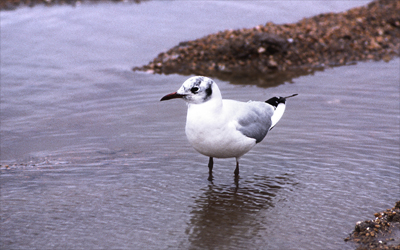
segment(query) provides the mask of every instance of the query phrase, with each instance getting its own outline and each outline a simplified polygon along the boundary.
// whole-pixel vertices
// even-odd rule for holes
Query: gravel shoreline
[[[397,201],[394,207],[385,211],[376,213],[374,215],[375,219],[357,222],[354,230],[349,237],[345,238],[345,241],[358,243],[357,250],[379,250],[383,249],[388,250],[400,250],[400,201]]]
[[[192,41],[183,42],[167,51],[159,54],[154,60],[143,66],[133,68],[134,71],[143,71],[168,74],[176,73],[187,75],[194,74],[229,79],[244,77],[256,78],[262,81],[276,80],[283,77],[282,81],[297,75],[306,74],[311,71],[329,67],[350,64],[360,61],[371,60],[383,60],[388,61],[400,54],[400,0],[377,0],[365,6],[355,8],[339,13],[327,13],[303,19],[297,23],[277,25],[271,22],[248,29],[228,30],[209,35]]]

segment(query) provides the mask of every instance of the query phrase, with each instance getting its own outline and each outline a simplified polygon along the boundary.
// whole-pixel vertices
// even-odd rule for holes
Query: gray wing
[[[272,123],[271,118],[274,112],[273,108],[269,105],[259,102],[248,102],[244,109],[240,111],[237,118],[239,125],[237,129],[243,134],[248,137],[256,139],[256,143],[261,142],[268,132],[270,128]]]

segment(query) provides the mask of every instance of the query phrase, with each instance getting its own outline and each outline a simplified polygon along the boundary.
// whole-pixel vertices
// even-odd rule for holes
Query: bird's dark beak
[[[186,95],[179,94],[176,92],[172,93],[166,95],[159,100],[161,101],[168,100],[176,98],[181,98],[185,96]]]

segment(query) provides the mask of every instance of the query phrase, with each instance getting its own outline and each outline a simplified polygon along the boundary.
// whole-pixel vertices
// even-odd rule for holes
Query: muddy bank
[[[400,201],[398,201],[393,208],[380,212],[374,214],[375,219],[357,222],[354,231],[344,241],[354,242],[358,244],[357,250],[374,250],[383,249],[396,250],[400,250]]]
[[[167,51],[159,54],[154,60],[143,66],[132,68],[135,70],[169,74],[171,73],[215,76],[223,79],[233,77],[259,78],[266,81],[279,78],[283,81],[294,76],[329,66],[338,66],[365,60],[389,60],[393,57],[399,55],[400,45],[400,0],[377,0],[365,6],[351,9],[341,13],[326,13],[309,18],[305,18],[297,23],[279,25],[269,23],[248,29],[228,30],[209,35],[196,40],[183,42]]]

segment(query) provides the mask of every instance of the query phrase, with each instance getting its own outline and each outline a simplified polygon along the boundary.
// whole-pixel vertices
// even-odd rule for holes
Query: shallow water
[[[131,67],[145,64],[159,53],[185,40],[194,39],[223,29],[249,27],[272,21],[276,23],[295,22],[302,18],[329,11],[341,11],[369,1],[290,2],[210,2],[155,1],[138,4],[125,3],[25,8],[1,13],[1,249],[130,249],[134,248],[157,249],[323,249],[351,249],[355,247],[343,241],[358,220],[371,219],[373,213],[393,206],[399,198],[399,140],[400,136],[399,77],[400,59],[388,62],[365,62],[355,65],[327,69],[274,87],[262,88],[252,85],[230,83],[216,79],[224,97],[239,100],[264,100],[272,96],[299,93],[298,97],[290,99],[284,117],[265,140],[242,158],[240,179],[236,182],[233,177],[235,159],[215,159],[214,182],[208,182],[207,157],[200,155],[190,148],[184,133],[186,105],[178,100],[160,103],[159,99],[165,94],[175,91],[188,76],[154,75],[131,71]],[[247,14],[241,14],[244,7]]]

